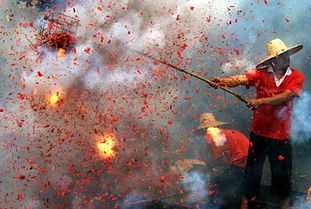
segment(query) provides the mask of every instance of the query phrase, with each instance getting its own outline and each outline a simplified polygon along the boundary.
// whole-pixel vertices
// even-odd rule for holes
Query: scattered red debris
[[[20,192],[17,194],[16,200],[21,201],[25,198],[25,197],[24,193]]]
[[[176,17],[176,21],[179,21],[180,19],[180,15],[177,15]]]
[[[19,59],[18,57],[18,61],[20,61],[26,57],[24,54],[23,57],[22,55]]]
[[[165,176],[161,176],[160,178],[160,182],[163,183],[165,183],[166,179],[166,177]]]
[[[37,73],[37,75],[40,77],[44,76],[42,75],[44,74],[39,71]]]
[[[67,32],[56,32],[58,33],[46,34],[46,38],[43,41],[43,43],[49,47],[54,48],[60,48],[67,49],[75,44],[77,40],[73,35]]]
[[[208,16],[206,19],[209,24],[211,21],[212,16]]]
[[[240,49],[239,48],[235,48],[233,49],[236,55],[238,56],[242,53],[240,53]]]
[[[161,78],[165,77],[166,73],[166,69],[164,68],[158,67],[154,69],[152,73],[152,76],[157,79],[161,79]]]
[[[21,180],[25,180],[26,177],[23,175],[19,175],[15,177],[17,178],[15,179]]]
[[[184,50],[189,46],[185,43],[182,45],[181,45],[177,52],[178,57],[182,59],[183,59],[183,54]]]
[[[282,155],[278,155],[278,157],[277,157],[279,161],[281,161],[285,160],[285,157]]]
[[[25,100],[26,99],[26,95],[22,94],[23,93],[18,93],[16,97],[17,97],[17,99],[21,100]]]
[[[24,120],[20,120],[16,119],[15,121],[18,127],[22,127],[24,122]]]
[[[91,54],[92,50],[92,48],[88,47],[89,48],[85,48],[84,51],[85,52],[88,54]]]
[[[24,28],[33,27],[33,22],[21,22],[20,21],[19,26]]]

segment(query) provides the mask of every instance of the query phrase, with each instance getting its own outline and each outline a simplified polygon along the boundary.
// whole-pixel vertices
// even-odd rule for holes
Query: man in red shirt
[[[303,46],[299,45],[289,48],[279,39],[275,39],[267,43],[267,48],[268,56],[257,65],[255,69],[241,75],[212,79],[217,85],[228,87],[235,87],[241,85],[256,87],[256,99],[252,99],[248,100],[250,106],[254,110],[252,124],[252,131],[250,136],[251,144],[248,157],[246,169],[246,176],[247,192],[241,206],[244,209],[248,208],[248,203],[250,199],[255,199],[259,189],[264,161],[267,155],[271,165],[272,181],[272,191],[283,198],[282,209],[288,207],[289,200],[289,196],[291,189],[292,149],[289,139],[290,135],[290,128],[293,105],[293,99],[301,94],[304,82],[304,74],[295,68],[290,67],[290,56],[303,48]]]
[[[225,122],[217,121],[212,113],[202,113],[200,120],[200,124],[199,129],[205,129],[206,133],[205,134],[205,138],[214,160],[222,159],[227,164],[236,166],[241,168],[245,168],[248,151],[249,143],[248,138],[242,133],[238,131],[230,129],[219,128],[219,126],[226,124]]]
[[[211,185],[215,185],[216,199],[219,198],[221,202],[221,209],[234,209],[238,208],[241,200],[243,179],[243,175],[247,157],[249,145],[249,141],[247,137],[239,131],[221,128],[219,126],[226,124],[225,122],[217,121],[212,113],[203,113],[201,116],[199,129],[205,131],[205,138],[208,145],[208,148],[211,159],[207,164],[209,168],[213,171],[211,177]]]

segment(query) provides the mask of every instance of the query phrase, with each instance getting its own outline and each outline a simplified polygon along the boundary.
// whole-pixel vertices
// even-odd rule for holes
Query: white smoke
[[[124,200],[121,207],[123,209],[133,208],[134,209],[143,209],[145,208],[143,203],[145,203],[147,202],[145,198],[143,194],[140,194],[136,192],[132,192],[134,193],[128,195]],[[146,202],[144,202],[145,200]]]
[[[24,207],[22,208],[29,209],[38,209],[42,208],[42,204],[41,201],[33,199],[30,200],[24,202],[26,202],[26,203]]]
[[[238,58],[234,59],[231,61],[223,64],[221,67],[222,72],[227,75],[234,75],[244,73],[249,70],[255,68],[255,65],[251,61],[246,58],[246,56],[245,56]]]
[[[301,96],[295,100],[293,115],[291,125],[291,137],[293,142],[296,143],[302,143],[311,138],[311,108],[310,110],[311,102],[311,94],[308,92],[303,92]]]
[[[127,16],[123,17],[117,22],[112,25],[109,33],[110,33],[112,38],[122,41],[122,43],[126,44],[130,44],[132,42],[137,40],[140,35],[140,30],[142,22],[142,18],[138,16],[139,15],[134,13],[132,14],[128,14]]]
[[[306,200],[305,201],[305,197],[301,197],[296,200],[295,201],[293,207],[296,209],[311,209],[311,202]]]
[[[161,25],[154,25],[154,26],[147,29],[146,30],[142,35],[141,38],[143,45],[142,47],[138,47],[141,48],[148,48],[155,47],[164,48],[165,44],[165,36],[163,32],[161,31],[160,26]]]
[[[206,199],[208,195],[207,186],[208,186],[209,176],[206,174],[201,173],[196,171],[192,171],[190,172],[185,174],[184,177],[183,181],[182,183],[184,188],[188,194],[187,195],[186,201],[189,203],[199,202],[205,200],[207,200]]]

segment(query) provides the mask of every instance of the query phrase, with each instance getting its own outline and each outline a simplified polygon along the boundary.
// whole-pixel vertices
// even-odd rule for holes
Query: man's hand
[[[289,90],[285,90],[284,92],[271,97],[267,97],[258,99],[249,99],[248,102],[248,107],[250,107],[252,109],[256,109],[260,106],[264,104],[275,105],[279,105],[287,102],[297,95],[293,92]]]
[[[247,106],[251,108],[253,110],[257,109],[259,107],[264,104],[264,100],[262,99],[250,99],[246,101],[248,101],[248,102]]]

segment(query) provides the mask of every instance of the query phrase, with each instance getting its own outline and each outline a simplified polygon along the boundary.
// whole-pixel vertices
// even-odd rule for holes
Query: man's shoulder
[[[300,70],[296,68],[291,67],[292,73],[295,77],[304,77],[304,73]]]
[[[237,130],[231,129],[222,129],[223,132],[226,136],[239,137],[247,138],[244,133],[241,132]]]
[[[224,129],[223,132],[227,140],[227,143],[231,144],[232,146],[247,147],[248,147],[249,143],[249,138],[243,133],[237,130],[229,129]]]
[[[255,69],[250,69],[245,73],[247,74],[259,76],[266,75],[270,73],[265,69],[259,69],[253,68]]]

